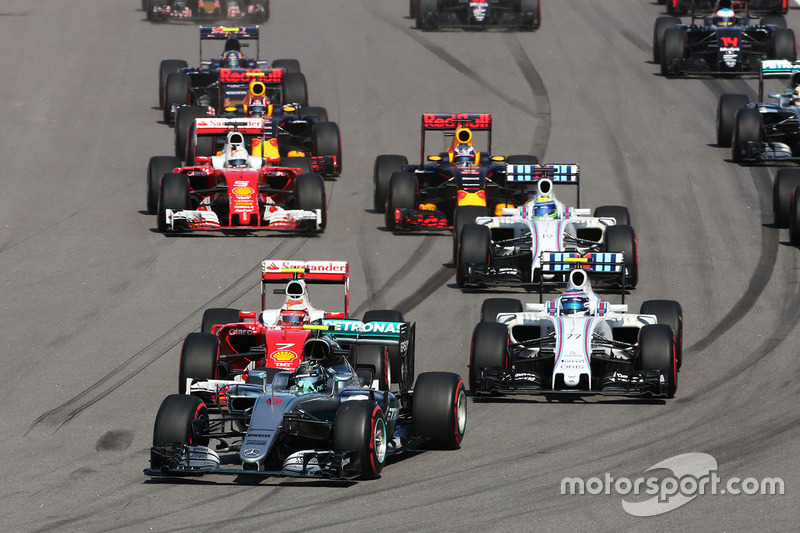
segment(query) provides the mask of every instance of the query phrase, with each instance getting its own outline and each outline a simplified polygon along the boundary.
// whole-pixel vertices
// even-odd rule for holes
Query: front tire
[[[452,450],[458,448],[462,442],[466,427],[467,415],[467,403],[464,382],[457,374],[446,372],[428,372],[420,374],[415,384],[412,400],[412,419],[413,431],[415,435],[430,439],[431,443],[435,448]]]
[[[773,201],[774,225],[778,228],[789,228],[790,222],[791,204],[793,192],[796,187],[800,187],[800,169],[788,168],[778,170],[775,180],[773,190]]]
[[[676,60],[681,60],[685,57],[686,37],[686,30],[683,28],[668,28],[665,32],[663,46],[661,56],[661,75],[666,76],[673,74],[672,65]]]
[[[321,209],[321,223],[318,231],[323,232],[327,223],[326,199],[324,181],[321,175],[314,173],[310,173],[298,175],[295,179],[295,192],[297,207],[299,209],[313,211]]]
[[[497,322],[497,315],[501,313],[519,313],[523,311],[522,303],[519,299],[513,298],[487,298],[483,303],[481,307],[480,322]]]
[[[416,28],[422,30],[428,30],[435,29],[437,25],[439,7],[438,4],[438,0],[418,0],[416,16]]]
[[[340,130],[336,122],[319,122],[312,127],[312,150],[315,156],[333,156],[336,161],[334,175],[340,175],[342,167],[342,160]]]
[[[468,269],[472,264],[481,264],[486,265],[490,264],[491,230],[487,227],[482,225],[472,224],[466,224],[461,231],[456,258],[456,281],[459,287],[465,287],[467,281]]]
[[[667,397],[673,397],[677,389],[677,369],[672,329],[666,324],[656,324],[643,326],[639,334],[639,364],[640,370],[660,370],[667,381]]]
[[[478,217],[489,216],[489,208],[486,206],[456,206],[454,210],[453,223],[453,261],[455,264],[458,247],[459,238],[461,231],[466,224],[474,224]]]
[[[154,156],[149,161],[147,175],[147,189],[146,193],[147,203],[147,210],[150,215],[156,214],[157,210],[161,179],[164,174],[172,173],[174,169],[181,166],[180,162],[177,158],[170,156]]]
[[[188,63],[184,60],[170,59],[161,61],[159,69],[159,90],[158,103],[159,109],[163,109],[164,106],[165,90],[167,78],[170,74],[176,73],[180,73],[181,69],[188,67]]]
[[[800,187],[796,187],[792,192],[790,206],[790,219],[789,230],[790,244],[793,246],[800,246]]]
[[[470,388],[473,394],[483,392],[480,387],[484,368],[499,368],[506,371],[510,368],[509,353],[508,349],[510,338],[508,328],[503,324],[488,321],[478,323],[473,330],[470,351],[470,362],[469,366]]]
[[[241,322],[240,315],[240,310],[229,308],[212,308],[205,310],[202,319],[201,332],[210,334],[213,333],[213,326],[218,325],[238,323]]]
[[[631,288],[636,288],[638,281],[638,253],[636,236],[632,227],[627,225],[617,225],[606,228],[604,236],[605,250],[609,252],[623,252],[624,267],[626,270],[626,276],[627,286]]]
[[[160,190],[157,208],[157,226],[160,232],[166,232],[168,229],[166,217],[166,210],[170,209],[174,211],[185,210],[189,208],[189,185],[188,178],[182,174],[166,174],[161,178]]]
[[[593,216],[598,218],[605,217],[610,217],[615,219],[615,225],[630,225],[630,214],[628,208],[624,206],[610,206],[600,206],[595,209]]]
[[[333,432],[334,436],[334,449],[338,451],[356,451],[362,479],[373,479],[379,476],[385,463],[387,451],[387,442],[389,438],[383,412],[380,406],[369,401],[348,401],[341,404],[335,416]]]
[[[208,431],[209,418],[207,406],[201,399],[195,396],[179,394],[173,394],[168,396],[163,400],[156,416],[153,433],[153,446],[178,445],[208,445],[209,439],[206,435]],[[150,465],[151,469],[158,470],[165,466],[163,457],[158,454],[151,452]]]
[[[281,68],[285,69],[286,73],[301,73],[300,62],[296,59],[274,59],[271,64],[272,68]]]
[[[747,153],[747,147],[749,142],[760,142],[762,137],[762,119],[761,114],[757,109],[751,108],[742,108],[736,114],[734,132],[732,138],[732,158],[734,162],[744,164]]]
[[[418,181],[416,175],[406,172],[395,172],[390,177],[386,204],[385,223],[388,230],[393,231],[397,228],[395,215],[396,209],[416,209],[419,205]]]
[[[386,203],[388,195],[390,178],[393,173],[401,170],[402,166],[407,165],[408,161],[406,157],[402,155],[378,155],[375,161],[373,176],[373,207],[377,213],[385,213],[386,209]]]
[[[640,310],[640,314],[646,314],[655,315],[659,324],[665,324],[670,326],[672,330],[675,344],[675,354],[677,369],[681,369],[682,361],[683,333],[683,322],[682,307],[677,301],[665,300],[650,300],[642,303]]]
[[[717,145],[720,147],[731,147],[732,139],[736,121],[736,116],[737,112],[748,104],[749,99],[746,95],[740,94],[723,94],[720,98],[718,106],[716,122],[717,130]]]
[[[775,29],[772,35],[772,54],[775,59],[784,59],[790,61],[795,61],[797,56],[796,49],[796,41],[794,31],[791,29],[785,28]]]
[[[174,135],[175,156],[181,160],[190,162],[189,151],[189,135],[191,128],[194,123],[196,118],[202,117],[207,115],[207,108],[204,106],[184,106],[178,108],[175,114]]]
[[[300,72],[288,72],[284,74],[282,82],[282,105],[294,105],[298,107],[308,107],[308,93],[305,75]]]
[[[653,41],[653,62],[657,64],[661,64],[661,55],[664,44],[664,40],[665,34],[668,29],[672,28],[681,23],[680,18],[671,16],[657,18],[654,26]]]
[[[189,76],[182,73],[178,72],[169,74],[166,78],[164,90],[163,113],[163,119],[166,124],[172,125],[174,121],[172,106],[181,106],[189,104],[189,97],[191,86],[191,80]]]

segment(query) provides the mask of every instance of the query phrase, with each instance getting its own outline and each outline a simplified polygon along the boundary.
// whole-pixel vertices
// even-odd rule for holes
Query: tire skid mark
[[[432,274],[413,292],[408,296],[396,304],[393,308],[398,310],[405,314],[412,310],[433,294],[435,290],[445,285],[454,275],[453,269],[449,267],[440,267],[437,271]]]
[[[524,102],[517,99],[500,91],[498,87],[483,77],[446,50],[425,36],[424,32],[404,25],[383,13],[379,12],[372,2],[367,2],[365,6],[375,17],[396,28],[470,80],[478,84],[508,104],[534,117],[538,116],[537,111]]]
[[[545,157],[551,130],[551,111],[549,97],[544,82],[520,43],[519,38],[515,35],[510,35],[504,40],[513,58],[531,89],[534,97],[534,106],[537,111],[536,115],[538,119],[532,140],[531,151],[541,159]]]
[[[106,375],[79,393],[71,399],[39,416],[26,431],[25,436],[40,425],[50,428],[55,432],[86,409],[104,398],[148,367],[178,345],[188,333],[197,330],[201,315],[206,308],[229,305],[243,297],[252,290],[252,276],[260,271],[260,264],[248,271],[216,296],[208,301],[143,349],[131,356]],[[275,255],[290,242],[294,244],[288,254],[295,255],[307,241],[283,240],[268,255]]]

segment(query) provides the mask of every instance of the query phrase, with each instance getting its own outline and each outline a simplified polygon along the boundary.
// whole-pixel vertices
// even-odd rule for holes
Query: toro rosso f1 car
[[[323,231],[327,221],[324,179],[321,175],[314,173],[301,174],[302,169],[285,167],[263,166],[263,158],[250,156],[245,147],[243,136],[237,132],[231,132],[220,156],[195,158],[199,166],[181,167],[176,158],[170,157],[151,158],[148,170],[148,209],[155,203],[158,229],[163,232],[195,230],[243,229],[247,230],[264,229]],[[153,191],[158,191],[157,200],[153,201]]]
[[[142,8],[145,12],[147,20],[157,22],[175,20],[182,21],[208,19],[246,19],[256,23],[268,21],[270,14],[270,5],[269,0],[142,0]]]
[[[534,30],[539,28],[541,23],[540,0],[410,0],[410,16],[416,20],[416,27],[423,30],[430,30],[442,28],[484,29],[489,28],[508,28],[526,30]]]
[[[744,164],[771,162],[800,162],[800,91],[800,62],[791,62],[783,60],[763,61],[760,72],[759,93],[758,102],[748,103],[747,95],[733,94],[724,94],[720,97],[717,115],[717,141],[719,146],[731,147],[732,159],[736,162]],[[764,82],[770,78],[781,78],[789,80],[789,89],[779,93],[770,93],[766,96],[774,101],[765,103]]]
[[[175,115],[178,108],[189,105],[209,107],[215,116],[224,113],[226,108],[242,103],[247,94],[251,81],[258,80],[263,83],[271,101],[299,106],[308,106],[307,86],[305,77],[300,71],[299,62],[295,59],[275,59],[268,68],[267,61],[259,59],[259,27],[200,27],[200,67],[190,68],[185,60],[168,59],[161,62],[159,70],[159,102],[163,110],[164,123],[171,124],[177,119]],[[203,60],[203,43],[209,40],[214,41],[225,40],[224,50],[219,57],[209,60]],[[245,57],[239,49],[252,40],[256,41],[256,59]]]
[[[542,271],[542,256],[548,252],[567,252],[594,257],[622,257],[623,275],[620,279],[623,287],[635,288],[638,282],[637,242],[628,211],[624,206],[600,206],[593,211],[580,208],[580,194],[578,193],[578,207],[571,207],[559,202],[554,193],[554,183],[579,185],[579,167],[575,164],[555,164],[551,165],[510,165],[506,176],[509,184],[518,185],[527,194],[526,187],[535,184],[538,192],[519,208],[504,208],[500,217],[477,217],[476,222],[464,225],[459,234],[456,255],[456,281],[460,287],[516,286],[529,287],[539,283],[564,283],[563,276],[544,275]]]
[[[677,76],[682,74],[728,76],[739,76],[745,74],[757,74],[758,62],[763,59],[783,59],[794,61],[796,57],[796,44],[794,31],[787,28],[783,17],[766,17],[757,25],[750,25],[750,14],[746,7],[744,16],[738,16],[730,9],[722,9],[713,14],[697,14],[692,11],[692,20],[703,19],[703,25],[684,25],[677,17],[659,17],[655,23],[653,45],[653,60],[661,65],[661,73],[665,76]]]
[[[507,298],[488,299],[483,303],[480,323],[474,328],[470,354],[470,388],[474,394],[598,394],[632,396],[673,397],[677,388],[677,374],[682,358],[682,309],[678,302],[666,300],[644,301],[639,313],[629,313],[626,304],[610,304],[594,293],[585,270],[577,269],[570,272],[568,290],[556,299],[544,303],[523,305],[519,300]]]

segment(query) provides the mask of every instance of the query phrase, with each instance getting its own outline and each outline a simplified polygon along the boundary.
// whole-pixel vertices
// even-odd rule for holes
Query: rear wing
[[[424,164],[426,140],[426,133],[429,131],[439,131],[445,133],[454,132],[459,128],[467,128],[473,131],[484,131],[488,132],[488,145],[487,149],[491,154],[492,124],[492,115],[484,113],[423,113],[421,121],[421,160]]]
[[[200,136],[205,135],[224,135],[231,131],[237,131],[245,135],[260,135],[263,133],[267,135],[274,136],[276,129],[274,122],[270,119],[254,117],[230,118],[224,118],[208,116],[196,118],[194,125],[196,135]]]
[[[540,303],[543,299],[544,287],[544,279],[546,274],[566,274],[565,281],[569,279],[569,272],[575,269],[581,269],[594,274],[619,277],[622,290],[622,302],[624,303],[626,276],[624,265],[624,252],[599,252],[583,254],[575,252],[543,252],[540,257],[541,274],[540,279]]]
[[[800,78],[800,65],[800,61],[790,61],[783,59],[774,59],[772,60],[762,60],[760,65],[759,76],[759,95],[758,102],[764,102],[764,80],[769,79],[791,79]],[[796,80],[800,83],[800,79]]]
[[[577,186],[577,198],[576,207],[580,209],[580,170],[578,164],[555,164],[533,165],[518,165],[508,164],[506,171],[506,182],[510,185],[516,184],[524,188],[530,185],[535,184],[542,179],[546,178],[550,179],[553,183],[573,185]]]
[[[413,338],[415,331],[415,324],[410,322],[386,322],[378,321],[366,322],[350,319],[324,319],[322,325],[319,329],[324,329],[323,334],[335,338],[341,345],[354,344],[369,344],[393,346],[400,346],[402,351],[407,351],[409,339]],[[314,325],[305,327],[313,329]]]
[[[203,61],[203,42],[209,40],[226,40],[230,38],[234,38],[241,41],[249,40],[253,40],[257,41],[256,48],[256,59],[259,60],[259,41],[260,35],[258,26],[251,27],[229,26],[216,26],[210,27],[204,26],[200,26],[200,60]]]
[[[288,260],[266,260],[262,262],[261,277],[262,309],[266,307],[266,297],[268,293],[268,285],[283,283],[296,279],[303,279],[306,283],[333,284],[342,284],[344,288],[344,317],[348,316],[349,310],[349,263],[345,261],[310,261]]]

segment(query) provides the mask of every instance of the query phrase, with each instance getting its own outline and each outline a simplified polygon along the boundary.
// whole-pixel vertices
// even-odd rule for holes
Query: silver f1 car
[[[321,323],[302,326],[314,333],[303,345],[304,362],[293,372],[279,372],[269,381],[266,370],[256,368],[234,380],[187,380],[187,393],[168,396],[161,405],[155,423],[149,475],[193,475],[209,473],[299,476],[336,479],[375,478],[379,475],[389,455],[415,449],[424,442],[445,450],[459,448],[466,426],[466,399],[464,383],[458,375],[444,372],[430,372],[419,375],[413,388],[390,392],[388,346],[398,346],[403,358],[413,357],[413,326],[407,323],[334,319],[323,319]]]
[[[580,193],[578,192],[577,208],[569,207],[557,200],[553,190],[554,183],[571,184],[579,187],[579,167],[575,164],[554,164],[550,165],[508,165],[507,183],[524,187],[536,184],[538,192],[520,207],[502,209],[503,217],[477,217],[474,224],[465,224],[459,233],[456,255],[456,281],[460,287],[513,286],[533,286],[541,281],[541,255],[546,252],[577,252],[584,255],[611,252],[604,255],[623,254],[625,267],[623,284],[634,289],[638,281],[637,241],[627,208],[620,206],[600,206],[593,211],[580,208]],[[549,276],[545,281],[564,282],[563,276]]]
[[[682,357],[682,311],[679,302],[664,300],[644,301],[639,313],[629,313],[626,304],[610,304],[594,293],[585,269],[572,270],[569,277],[569,289],[556,299],[543,303],[522,305],[519,300],[506,298],[486,299],[482,307],[481,322],[474,327],[470,356],[470,389],[476,394],[594,394],[663,397],[673,397],[677,388],[677,373]]]

